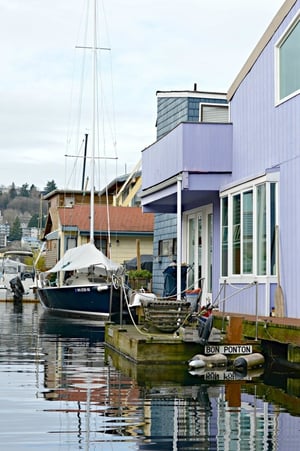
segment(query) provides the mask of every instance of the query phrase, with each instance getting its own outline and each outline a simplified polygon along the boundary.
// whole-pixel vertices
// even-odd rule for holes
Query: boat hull
[[[68,315],[76,317],[92,317],[104,321],[114,320],[120,316],[123,306],[121,306],[122,298],[120,289],[113,288],[113,285],[108,284],[104,286],[95,285],[79,286],[72,286],[52,287],[38,288],[38,294],[40,302],[46,310],[54,311],[63,315]]]

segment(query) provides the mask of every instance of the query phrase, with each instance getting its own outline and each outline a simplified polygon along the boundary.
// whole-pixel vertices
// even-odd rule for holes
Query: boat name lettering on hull
[[[214,354],[218,353],[225,354],[251,354],[252,352],[252,345],[206,345],[205,348],[205,354]]]
[[[75,292],[80,292],[78,293],[85,292],[90,292],[91,290],[91,289],[87,287],[83,287],[81,288],[77,288],[76,287]]]

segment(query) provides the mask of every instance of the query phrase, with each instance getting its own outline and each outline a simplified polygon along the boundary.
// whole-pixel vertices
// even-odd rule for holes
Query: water
[[[38,304],[24,304],[22,308],[9,303],[0,303],[0,449],[5,451],[20,450],[153,450],[161,451],[166,450],[298,450],[300,438],[300,382],[296,375],[279,372],[274,368],[267,374],[256,373],[241,380],[224,381],[224,377],[231,379],[230,373],[208,373],[206,377],[190,375],[185,365],[169,366],[159,366],[134,365],[105,347],[103,341],[103,329],[93,326],[87,328],[84,322],[65,321],[46,315]]]

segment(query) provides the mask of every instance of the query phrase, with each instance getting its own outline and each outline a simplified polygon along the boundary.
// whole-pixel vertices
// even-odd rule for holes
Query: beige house
[[[101,203],[101,195],[95,201],[94,235],[95,245],[106,255],[117,263],[122,263],[137,256],[137,253],[144,254],[153,254],[153,239],[154,217],[152,213],[143,213],[141,207],[131,207],[107,205]],[[43,198],[48,201],[48,215],[44,232],[44,238],[47,244],[46,261],[47,268],[51,267],[59,260],[66,250],[89,241],[90,237],[90,194],[79,191],[70,191],[54,190]]]

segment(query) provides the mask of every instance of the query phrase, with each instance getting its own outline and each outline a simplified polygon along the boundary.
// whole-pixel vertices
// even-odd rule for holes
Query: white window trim
[[[222,103],[204,102],[200,102],[199,105],[199,122],[203,122],[201,117],[202,115],[202,106],[217,107],[226,107],[228,111],[228,121],[225,123],[230,122],[230,105],[227,103]]]
[[[294,17],[281,36],[275,44],[274,49],[274,56],[275,66],[274,70],[275,80],[274,87],[275,85],[275,106],[277,106],[296,96],[300,93],[300,89],[297,90],[285,97],[281,99],[280,96],[280,82],[279,78],[280,70],[280,57],[279,59],[280,52],[280,48],[282,44],[286,39],[296,25],[299,20],[300,22],[300,11],[294,16]]]
[[[189,219],[193,218],[197,221],[199,216],[202,215],[203,225],[203,236],[207,233],[208,229],[208,225],[207,221],[209,214],[213,214],[213,204],[212,203],[199,207],[183,212],[182,230],[183,252],[182,258],[184,262],[188,260],[188,257],[189,225]],[[203,274],[208,274],[208,270],[207,266],[208,262],[207,256],[209,244],[205,239],[202,244],[203,258],[202,264]],[[208,293],[207,288],[208,283],[207,279],[204,275],[204,279],[202,289],[202,299],[206,301],[208,297],[211,300],[212,293]],[[195,257],[195,262],[197,259]]]
[[[254,188],[263,183],[267,183],[266,188],[266,195],[269,199],[270,189],[270,183],[275,182],[273,183],[279,182],[280,175],[278,171],[268,173],[263,176],[249,180],[248,181],[225,190],[220,193],[220,204],[223,197],[228,197],[228,247],[231,248],[232,244],[232,220],[230,219],[232,214],[232,201],[235,194],[241,194],[250,190],[253,190],[253,217],[256,218],[257,214],[257,190]],[[265,275],[257,275],[257,254],[256,245],[253,246],[253,274],[232,274],[232,252],[228,252],[228,276],[222,276],[222,238],[221,221],[220,223],[220,284],[225,281],[232,283],[241,283],[241,284],[253,282],[254,279],[262,283],[276,282],[278,276],[269,274]],[[275,224],[278,224],[279,198],[278,185],[277,183],[276,192],[277,203]],[[253,223],[253,237],[257,237],[257,224],[255,220]],[[270,268],[270,256],[268,252],[267,257],[267,268]],[[267,233],[267,250],[270,246],[270,237]],[[270,207],[267,202],[267,218],[270,214]],[[222,211],[220,214],[220,218],[222,218]],[[242,217],[241,219],[241,228],[242,226]],[[242,242],[241,244],[241,251],[242,249]]]

